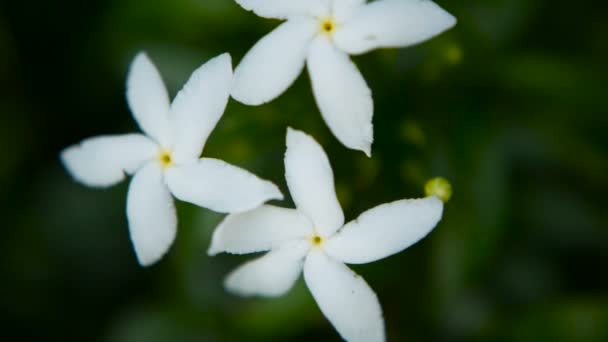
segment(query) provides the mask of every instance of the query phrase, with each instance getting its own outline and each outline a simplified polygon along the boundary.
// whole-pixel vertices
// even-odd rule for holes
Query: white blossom
[[[254,11],[258,16],[288,20],[257,42],[236,68],[232,96],[243,104],[258,105],[273,100],[285,91],[295,80],[307,64],[315,98],[323,118],[337,139],[348,148],[364,151],[370,157],[373,138],[373,103],[371,91],[355,65],[350,60],[349,55],[357,55],[379,48],[410,46],[427,40],[454,26],[457,19],[430,0],[379,0],[368,3],[364,0],[236,0],[244,9]]]
[[[195,71],[172,103],[159,73],[146,54],[140,53],[133,61],[127,80],[127,99],[134,118],[146,135],[136,134],[101,136],[87,139],[62,151],[61,158],[66,168],[77,181],[92,187],[108,187],[121,181],[128,175],[134,175],[129,187],[127,199],[127,213],[130,235],[139,263],[145,267],[156,262],[168,251],[176,236],[177,220],[172,195],[179,199],[222,213],[247,211],[258,206],[271,199],[282,199],[282,194],[273,183],[263,180],[244,170],[216,159],[199,158],[208,137],[221,117],[227,104],[233,75],[230,55],[224,54],[212,59]]]
[[[289,209],[265,205],[247,212],[228,215],[214,233],[208,254],[213,255],[222,252],[239,254],[268,251],[264,256],[242,265],[227,276],[225,283],[228,290],[244,296],[280,296],[288,291],[303,271],[305,282],[323,313],[345,340],[371,342],[384,340],[384,325],[381,308],[376,295],[363,279],[344,264],[364,264],[384,258],[404,250],[424,237],[434,228],[441,218],[443,210],[443,202],[435,196],[412,200],[401,200],[381,205],[367,211],[354,220],[344,226],[344,216],[334,189],[333,173],[327,157],[321,146],[311,137],[299,131],[288,129],[285,162],[286,180],[297,209]]]

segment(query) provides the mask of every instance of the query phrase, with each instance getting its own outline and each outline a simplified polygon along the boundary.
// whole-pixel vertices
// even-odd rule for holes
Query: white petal
[[[327,256],[321,249],[316,248],[311,251],[306,259],[304,267],[304,278],[308,287],[322,312],[335,328],[344,340],[352,342],[367,342],[384,341],[385,335],[382,311],[376,295],[363,278],[355,273],[342,263]]]
[[[157,69],[145,53],[139,53],[135,58],[131,65],[127,80],[127,100],[134,117],[143,131],[162,145],[168,145],[171,141],[172,135],[169,114],[170,104],[168,94],[162,79]]]
[[[435,196],[413,200],[402,200],[378,206],[363,213],[355,220],[345,225],[340,231],[324,244],[326,252],[333,257],[346,263],[357,264],[372,262],[400,252],[417,242],[424,237],[434,228],[441,218],[443,209],[443,202]]]
[[[337,23],[341,24],[346,21],[359,10],[363,8],[367,0],[334,0],[333,5],[333,18]]]
[[[310,136],[302,132],[288,128],[286,142],[287,148],[284,161],[287,183],[292,197],[298,210],[305,214],[313,223],[316,231],[326,237],[330,236],[344,224],[344,216],[335,192],[333,174],[328,158],[321,146]]]
[[[423,42],[447,30],[456,24],[456,18],[431,1],[427,0],[382,0],[369,3],[346,22],[334,35],[335,42],[341,49],[351,54],[361,54],[377,48],[392,47],[404,47]]]
[[[245,170],[226,163],[220,160],[208,158],[202,158],[196,163],[170,168],[165,172],[167,182],[174,196],[181,200],[207,208],[217,212],[228,213],[241,212],[253,209],[272,199],[283,199],[282,195],[278,188],[271,182],[264,180]]]
[[[166,185],[164,184],[160,167],[157,163],[149,163],[136,173],[130,184],[127,200],[127,214],[131,239],[139,262],[143,266],[150,266],[162,258],[174,241],[176,235],[177,219],[173,200]]]
[[[308,18],[296,18],[283,24],[257,42],[245,56],[235,71],[232,95],[237,101],[249,105],[259,105],[271,101],[280,95],[297,79],[305,64],[305,60],[309,45],[318,29],[316,20]]]
[[[373,127],[372,123],[373,109],[373,104],[371,92],[356,66],[352,63],[347,54],[339,50],[325,37],[319,37],[313,41],[308,58],[308,68],[316,101],[323,117],[332,132],[346,147],[357,150],[361,150],[369,156],[371,155],[371,145],[373,141]]]
[[[175,141],[173,154],[174,162],[179,163],[198,160],[206,140],[223,114],[229,99],[232,80],[232,68],[230,55],[226,53],[210,60],[194,72],[182,90],[178,93],[171,107],[172,119],[174,123],[174,130]]]
[[[242,296],[258,296],[277,297],[283,295],[290,289],[299,277],[301,273],[305,255],[309,248],[309,244],[305,241],[294,241],[284,245],[280,248],[272,251],[259,258],[244,264],[229,274],[225,281],[225,287],[230,291]]]
[[[88,186],[97,187],[105,187],[116,184],[125,178],[125,173],[132,174],[145,162],[153,158],[157,151],[157,145],[146,137],[139,134],[126,134],[128,135],[104,136],[89,138],[76,145],[70,146],[61,152],[61,159],[65,167],[76,180]]]
[[[240,254],[267,251],[287,241],[297,239],[303,239],[312,234],[312,224],[301,214],[296,210],[267,205],[263,205],[255,209],[246,212],[228,215],[218,226],[214,232],[208,254],[213,255],[223,252]]]
[[[259,16],[269,18],[285,19],[289,17],[302,15],[317,16],[326,16],[329,10],[329,0],[235,0],[239,5],[248,11],[252,11]]]

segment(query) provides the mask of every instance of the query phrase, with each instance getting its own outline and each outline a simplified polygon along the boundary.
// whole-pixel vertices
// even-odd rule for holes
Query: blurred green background
[[[446,208],[444,219],[429,237],[402,253],[375,263],[354,267],[376,291],[383,307],[389,341],[608,341],[608,201],[607,6],[601,1],[481,0],[446,0],[437,2],[460,20],[454,29],[436,39],[413,48],[377,51],[354,58],[375,95],[375,140],[372,159],[341,146],[323,123],[314,102],[306,73],[280,99],[260,107],[246,107],[232,100],[203,153],[246,168],[277,183],[287,193],[283,175],[284,138],[287,125],[310,132],[326,149],[334,168],[339,196],[348,220],[372,206],[398,199],[423,196],[424,181],[438,175],[450,179],[455,193]],[[288,295],[279,299],[242,299],[223,292],[222,280],[229,270],[252,256],[206,256],[210,235],[222,216],[181,202],[178,206],[180,223],[177,241],[165,259],[147,270],[138,266],[128,238],[125,210],[127,182],[106,190],[89,189],[72,181],[58,161],[59,150],[88,136],[136,131],[124,99],[125,77],[129,62],[139,50],[146,50],[157,65],[174,95],[194,69],[211,57],[230,51],[235,64],[257,40],[280,23],[244,11],[231,0],[94,0],[22,1],[0,0],[0,116],[2,231],[0,242],[0,341],[312,341],[340,339],[319,311],[301,279]]]

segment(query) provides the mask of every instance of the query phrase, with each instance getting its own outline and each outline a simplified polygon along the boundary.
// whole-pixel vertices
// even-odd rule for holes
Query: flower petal
[[[242,254],[269,250],[289,240],[302,239],[312,234],[312,224],[301,214],[296,210],[267,205],[263,205],[255,209],[246,212],[228,215],[218,226],[214,232],[208,254],[213,255],[223,252]]]
[[[336,32],[334,38],[337,46],[350,54],[361,54],[377,48],[394,47],[404,47],[423,42],[447,30],[456,24],[456,18],[430,0],[382,0],[369,3],[346,22],[342,28]]]
[[[321,146],[310,136],[302,132],[288,128],[286,142],[287,148],[284,161],[287,183],[292,197],[298,210],[305,214],[313,223],[316,231],[324,236],[329,237],[344,224],[344,216],[335,192],[333,174],[328,158]]]
[[[324,244],[326,252],[333,257],[346,263],[359,264],[375,261],[400,252],[417,242],[424,237],[434,228],[441,218],[443,210],[443,202],[434,195],[423,199],[409,200],[402,200],[378,206],[363,213],[355,220],[345,225],[338,233]]]
[[[264,180],[245,170],[226,163],[220,160],[208,158],[202,158],[196,163],[170,168],[165,172],[167,182],[174,196],[183,201],[189,202],[218,212],[227,213],[241,212],[253,209],[272,199],[283,199],[282,195],[278,188],[271,182]]]
[[[139,53],[132,62],[127,79],[127,101],[134,117],[141,129],[158,143],[165,146],[170,144],[172,136],[169,114],[170,104],[168,94],[162,79],[157,69],[145,53]]]
[[[384,341],[385,334],[381,307],[375,294],[363,278],[355,273],[342,263],[327,256],[321,249],[315,248],[309,253],[304,265],[304,279],[321,311],[332,324],[344,340],[354,342],[361,341],[365,342]]]
[[[131,239],[139,262],[143,266],[152,265],[162,258],[172,244],[176,235],[177,219],[173,200],[166,185],[164,184],[160,167],[157,163],[149,163],[134,175],[130,185],[127,200],[127,214]]]
[[[324,16],[328,14],[329,8],[329,0],[247,0],[235,0],[240,6],[249,11],[253,11],[257,15],[263,17],[270,18],[285,19],[289,17],[302,15],[315,16]]]
[[[319,37],[313,41],[308,57],[308,68],[316,101],[324,119],[333,133],[346,147],[357,150],[361,150],[369,156],[371,155],[371,145],[373,141],[373,127],[372,123],[373,105],[371,91],[355,65],[350,60],[347,54],[339,50],[325,37]]]
[[[299,76],[305,64],[305,60],[309,45],[318,28],[315,20],[310,18],[297,18],[284,23],[256,43],[243,59],[235,70],[232,95],[237,101],[249,105],[259,105],[271,101],[283,93]]]
[[[272,251],[259,258],[244,264],[229,274],[225,281],[225,286],[229,291],[242,296],[258,296],[277,297],[282,295],[289,291],[301,273],[305,255],[309,248],[307,241],[293,241],[284,245],[280,248]]]
[[[229,99],[232,80],[232,68],[230,55],[226,53],[210,60],[194,72],[182,90],[178,93],[171,107],[172,119],[174,123],[174,130],[175,141],[173,155],[175,163],[180,163],[198,160],[207,139],[223,114]]]
[[[157,150],[157,145],[144,135],[136,134],[126,134],[128,135],[102,136],[87,139],[76,145],[71,146],[63,150],[60,157],[65,167],[76,180],[88,186],[95,187],[105,187],[113,185],[125,179],[125,173],[132,174],[145,162],[153,158]]]
[[[366,0],[333,0],[333,18],[337,23],[342,24],[346,21],[359,10],[363,8],[366,3]]]

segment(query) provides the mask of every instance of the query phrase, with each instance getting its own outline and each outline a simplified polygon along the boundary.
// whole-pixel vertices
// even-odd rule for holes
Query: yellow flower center
[[[159,153],[158,159],[162,167],[165,168],[170,166],[173,164],[171,154],[170,152],[164,150]]]
[[[321,236],[317,235],[316,235],[311,238],[311,239],[312,244],[315,246],[320,246],[323,242],[323,238]]]
[[[330,19],[326,19],[321,21],[321,30],[323,33],[330,34],[335,30],[336,26],[336,24]]]

